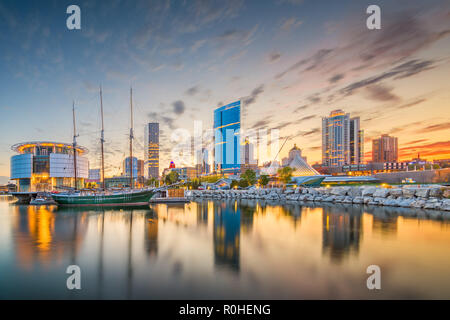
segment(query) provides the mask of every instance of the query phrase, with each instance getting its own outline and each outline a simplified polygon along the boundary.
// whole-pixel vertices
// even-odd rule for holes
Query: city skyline
[[[222,3],[156,1],[150,5],[139,1],[134,5],[118,2],[108,5],[92,2],[81,2],[82,30],[70,31],[65,28],[65,4],[47,3],[31,5],[10,2],[0,3],[0,26],[5,32],[1,34],[0,77],[0,135],[0,176],[10,176],[11,145],[25,141],[41,140],[71,142],[71,103],[75,100],[80,137],[79,144],[88,147],[91,168],[99,167],[99,115],[98,86],[103,85],[104,95],[107,176],[117,174],[127,153],[127,138],[128,87],[132,84],[135,94],[136,115],[135,128],[142,128],[147,122],[161,123],[160,164],[170,163],[170,133],[179,127],[192,131],[194,120],[204,121],[204,128],[213,128],[212,110],[242,98],[242,128],[280,129],[280,139],[290,136],[289,145],[296,143],[311,163],[321,162],[321,118],[338,108],[359,117],[365,134],[365,161],[372,159],[372,140],[384,134],[395,135],[399,139],[398,161],[408,160],[419,154],[428,160],[450,158],[450,118],[448,114],[450,85],[447,80],[450,69],[450,24],[447,12],[441,12],[438,7],[445,1],[408,2],[409,10],[401,13],[401,4],[381,1],[383,28],[373,32],[365,28],[367,1],[346,1],[323,4],[311,2],[278,1],[271,3],[238,0]],[[137,129],[135,143],[135,154],[140,159],[144,154],[144,130]],[[289,148],[285,147],[279,154],[280,160],[287,155]],[[134,25],[128,23],[127,15],[133,16]]]

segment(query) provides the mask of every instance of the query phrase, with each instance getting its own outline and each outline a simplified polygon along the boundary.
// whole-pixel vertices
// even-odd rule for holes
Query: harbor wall
[[[424,186],[407,185],[393,188],[387,188],[379,186],[348,186],[332,187],[310,188],[303,187],[283,189],[278,188],[240,190],[190,190],[186,191],[186,196],[192,198],[221,199],[256,199],[285,202],[318,202],[368,205],[422,209],[433,210],[432,215],[449,218],[450,220],[450,187],[438,185]]]

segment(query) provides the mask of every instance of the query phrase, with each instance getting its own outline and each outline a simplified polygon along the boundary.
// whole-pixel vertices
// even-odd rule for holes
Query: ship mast
[[[76,148],[77,144],[76,140],[77,136],[76,131],[76,125],[75,116],[74,101],[73,104],[73,127],[73,148],[74,158],[73,156],[74,162],[74,189],[77,190],[77,163],[76,152],[77,154]]]
[[[100,97],[101,117],[101,136],[100,140],[101,144],[101,173],[102,189],[105,190],[105,181],[104,162],[104,141],[105,143],[104,136],[104,127],[103,112],[102,93],[102,89],[100,85]]]
[[[129,138],[130,140],[130,186],[132,190],[134,186],[133,179],[133,148],[132,144],[133,138],[133,113],[132,94],[132,89],[130,86],[130,120],[131,124],[130,129],[130,134]]]

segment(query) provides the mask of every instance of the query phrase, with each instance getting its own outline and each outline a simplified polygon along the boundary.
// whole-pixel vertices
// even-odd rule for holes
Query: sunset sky
[[[158,121],[162,131],[160,169],[167,167],[171,159],[170,133],[178,127],[193,131],[194,120],[203,121],[204,128],[212,127],[214,108],[242,98],[244,105],[242,124],[243,129],[255,128],[280,129],[280,137],[291,136],[279,157],[284,157],[295,142],[311,164],[321,161],[321,118],[337,108],[361,117],[361,126],[365,133],[366,161],[371,157],[371,140],[385,133],[399,137],[400,160],[407,160],[418,155],[429,160],[450,158],[450,1],[328,1],[294,0],[256,1],[233,0],[223,1],[192,0],[128,1],[25,1],[1,0],[0,6],[0,176],[9,176],[10,145],[26,141],[43,140],[72,142],[71,101],[75,100],[80,144],[90,149],[91,169],[99,165],[98,142],[100,125],[98,87],[102,84],[105,113],[106,162],[109,175],[120,174],[122,160],[127,154],[129,119],[129,87],[133,87],[135,106],[135,154],[143,159],[144,124]],[[366,25],[366,7],[371,4],[380,5],[382,12],[382,30],[367,30]],[[66,7],[77,3],[81,9],[81,30],[67,30],[66,25]]]

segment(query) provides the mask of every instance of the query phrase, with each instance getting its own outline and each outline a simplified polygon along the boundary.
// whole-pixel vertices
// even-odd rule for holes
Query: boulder
[[[434,187],[430,188],[429,196],[431,197],[435,197],[439,198],[442,197],[443,192],[441,188],[442,187]]]
[[[286,200],[288,200],[297,201],[299,196],[298,194],[291,194],[293,195],[288,195],[286,196]]]
[[[370,196],[364,196],[363,199],[363,203],[366,204],[367,204],[373,200],[374,199]]]
[[[428,198],[430,191],[430,189],[428,188],[418,188],[415,192],[415,196],[418,197],[424,198]]]
[[[418,199],[418,200],[413,201],[411,204],[412,207],[417,208],[423,208],[425,205],[426,201],[422,199]]]
[[[440,209],[442,203],[438,201],[435,201],[427,200],[424,205],[423,208],[426,209]]]
[[[389,194],[389,189],[385,188],[377,188],[373,194],[373,198],[374,197],[386,198]]]
[[[411,207],[411,204],[416,200],[412,199],[405,199],[401,201],[400,200],[399,205],[401,207]]]
[[[353,202],[353,198],[349,196],[346,196],[342,201],[342,203],[351,203]]]
[[[377,189],[376,187],[366,187],[361,190],[361,195],[364,197],[372,197],[374,193]]]
[[[352,202],[358,204],[360,204],[364,202],[363,197],[359,196],[357,196],[353,198]]]
[[[445,187],[443,190],[443,194],[442,195],[443,197],[448,199],[449,197],[450,199],[450,189],[449,187]]]
[[[398,200],[394,199],[387,199],[384,201],[384,205],[386,206],[390,206],[397,207],[399,206],[399,204]]]
[[[441,208],[439,209],[446,211],[450,211],[450,199],[445,199],[442,201]]]
[[[383,205],[386,199],[387,198],[379,197],[375,197],[374,195],[373,200],[373,201],[381,205]]]
[[[348,188],[346,187],[333,187],[331,191],[332,196],[333,195],[340,196],[345,196],[347,194]]]
[[[389,190],[390,195],[397,197],[403,196],[402,195],[402,189],[400,188],[393,188]]]
[[[348,194],[349,195],[354,198],[354,197],[358,197],[362,195],[361,190],[361,188],[359,187],[351,187],[349,191],[347,192]]]
[[[416,190],[416,188],[404,188],[403,187],[402,192],[403,197],[407,198],[411,198],[414,197]]]

